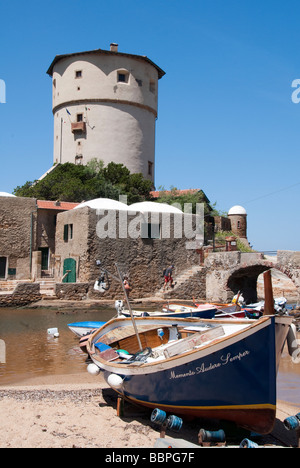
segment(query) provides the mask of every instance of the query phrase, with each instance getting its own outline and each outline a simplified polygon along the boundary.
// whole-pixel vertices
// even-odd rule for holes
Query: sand
[[[1,417],[0,434],[0,448],[104,448],[108,449],[117,448],[153,448],[156,441],[160,436],[160,428],[151,423],[150,414],[147,410],[125,403],[123,417],[118,417],[117,412],[117,400],[115,392],[109,388],[102,378],[96,377],[77,375],[46,377],[8,387],[0,386],[0,413]],[[284,427],[282,421],[287,417],[299,412],[300,408],[283,402],[278,402],[276,425],[271,435],[265,436],[257,441],[261,445],[268,443],[277,446],[297,446],[298,442],[295,431],[287,431]],[[198,433],[201,427],[200,421],[185,422],[179,434],[167,433],[167,436],[183,439],[198,445]],[[243,439],[245,435],[242,431],[232,443],[234,445]]]

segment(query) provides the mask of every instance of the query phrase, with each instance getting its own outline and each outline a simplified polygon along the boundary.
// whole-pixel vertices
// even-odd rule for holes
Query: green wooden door
[[[49,248],[40,248],[37,250],[41,251],[41,268],[43,271],[47,271],[49,268]]]
[[[63,282],[66,283],[75,283],[76,281],[76,262],[74,259],[70,258],[64,260],[63,276],[64,276]]]
[[[7,259],[6,257],[0,257],[0,278],[3,279],[6,277],[6,273]]]

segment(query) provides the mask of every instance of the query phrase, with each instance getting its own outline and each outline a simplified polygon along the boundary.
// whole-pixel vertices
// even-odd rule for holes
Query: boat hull
[[[95,355],[91,356],[94,362],[103,370],[106,381],[125,398],[137,404],[150,408],[158,408],[170,413],[185,417],[217,419],[231,421],[247,429],[263,434],[271,433],[274,425],[276,413],[276,381],[278,352],[276,352],[276,339],[279,335],[278,347],[281,351],[288,328],[288,324],[279,324],[281,331],[278,335],[275,315],[258,320],[252,321],[250,325],[241,331],[197,350],[167,359],[161,362],[139,366],[121,365],[106,361],[100,362]],[[115,389],[109,378],[112,374],[117,374],[123,384]]]
[[[189,318],[214,319],[217,308],[211,308],[200,310],[202,309],[196,309],[187,307],[179,309],[172,310],[164,308],[162,312],[150,312],[138,313],[133,310],[133,316],[136,317],[141,316],[156,317],[177,318],[175,317],[184,318]],[[122,314],[125,317],[130,317],[130,311],[123,311]]]

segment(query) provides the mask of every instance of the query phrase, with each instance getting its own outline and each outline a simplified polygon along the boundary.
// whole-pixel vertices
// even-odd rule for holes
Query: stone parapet
[[[0,307],[18,307],[27,305],[36,302],[41,299],[40,286],[38,283],[18,283],[15,289],[12,293],[5,294],[1,294],[0,299]]]

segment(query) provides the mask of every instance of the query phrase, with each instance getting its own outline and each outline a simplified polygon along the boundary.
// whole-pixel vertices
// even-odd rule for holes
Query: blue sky
[[[6,104],[0,104],[0,153],[1,157],[0,190],[10,192],[17,186],[39,177],[51,167],[53,162],[53,119],[51,109],[51,80],[45,72],[56,55],[100,48],[109,49],[110,42],[118,42],[120,52],[146,55],[167,73],[159,82],[159,111],[156,130],[156,187],[201,188],[216,207],[226,213],[235,204],[242,204],[248,212],[248,235],[250,243],[258,250],[300,250],[300,219],[299,212],[300,190],[300,105],[292,102],[292,81],[300,78],[299,46],[300,42],[300,2],[296,0],[188,0],[184,2],[177,0],[116,0],[112,2],[101,0],[35,0],[6,2],[0,0],[1,16],[0,41],[1,46],[0,77],[6,84]]]

